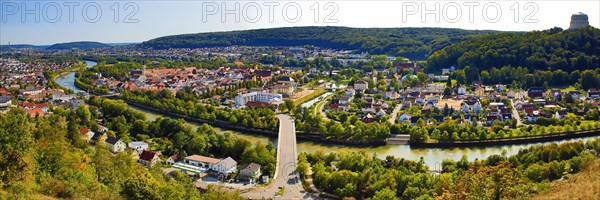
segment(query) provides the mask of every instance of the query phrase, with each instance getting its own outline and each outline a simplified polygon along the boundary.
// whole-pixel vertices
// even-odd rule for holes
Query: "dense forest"
[[[543,31],[534,31],[526,33],[502,33],[485,35],[476,37],[450,45],[434,53],[428,58],[428,71],[434,71],[452,66],[456,66],[460,69],[469,66],[482,70],[494,67],[499,68],[503,66],[521,66],[526,67],[531,70],[554,70],[561,69],[568,72],[575,70],[595,69],[600,67],[600,29],[589,26],[575,30],[563,30],[559,28],[554,28]]]
[[[437,28],[359,28],[337,27],[288,27],[286,28],[263,29],[240,31],[188,34],[161,37],[144,42],[140,46],[157,49],[184,48],[223,47],[234,45],[261,46],[295,46],[312,45],[326,48],[345,49],[355,50],[372,54],[387,54],[401,56],[412,59],[423,60],[433,52],[446,46],[469,38],[476,35],[484,35],[497,32],[495,31],[485,31]]]
[[[469,162],[466,156],[459,160],[443,160],[440,173],[431,173],[423,160],[417,161],[412,161],[389,156],[384,159],[379,159],[374,155],[367,155],[363,152],[326,153],[318,151],[312,154],[300,153],[298,170],[303,179],[312,178],[315,187],[324,192],[351,199],[504,199],[525,199],[539,192],[548,190],[550,181],[561,179],[568,179],[571,175],[580,171],[591,163],[598,159],[598,152],[600,148],[600,139],[587,142],[576,142],[559,144],[539,145],[520,150],[517,154],[512,156],[500,155],[493,155],[485,159]],[[304,181],[305,188],[311,187],[309,182]],[[310,168],[312,172],[312,177],[308,177]]]

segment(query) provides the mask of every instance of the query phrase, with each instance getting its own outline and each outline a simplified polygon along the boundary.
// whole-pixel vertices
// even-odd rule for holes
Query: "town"
[[[557,27],[539,31],[521,32],[427,28],[292,27],[165,36],[138,43],[71,42],[46,46],[26,45],[1,45],[0,51],[0,196],[18,199],[393,199],[494,199],[544,198],[546,194],[566,191],[578,184],[591,188],[598,182],[589,178],[600,165],[600,83],[599,52],[600,30],[588,25],[587,14],[572,14],[569,30]]]

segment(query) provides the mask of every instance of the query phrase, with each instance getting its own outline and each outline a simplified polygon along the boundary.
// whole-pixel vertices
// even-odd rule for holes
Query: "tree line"
[[[532,70],[556,70],[561,69],[568,72],[576,70],[597,69],[600,65],[600,30],[591,26],[587,26],[576,30],[566,30],[564,31],[560,28],[554,28],[542,31],[535,31],[524,33],[517,33],[509,32],[485,35],[476,37],[450,45],[432,54],[428,59],[428,65],[427,70],[432,71],[437,71],[442,68],[448,68],[451,66],[455,66],[460,69],[470,66],[483,70],[494,67],[498,68],[504,66],[523,66]]]
[[[480,81],[484,84],[490,85],[495,84],[505,84],[510,86],[513,88],[522,88],[526,89],[530,87],[543,87],[548,88],[552,86],[556,87],[573,86],[577,89],[583,89],[598,88],[600,84],[600,68],[581,70],[573,70],[569,72],[563,69],[551,70],[537,70],[531,71],[528,68],[519,66],[518,67],[504,66],[500,68],[493,67],[488,69],[481,70],[480,68],[470,66],[466,66],[464,69],[460,69],[450,74],[450,78],[457,80],[457,83],[469,85],[474,81]]]
[[[240,31],[205,33],[179,35],[162,37],[143,42],[140,46],[146,48],[162,49],[177,48],[193,48],[239,46],[297,46],[312,45],[327,48],[355,50],[359,52],[368,52],[372,54],[380,54],[399,55],[413,59],[423,60],[433,52],[453,43],[462,41],[473,36],[493,33],[496,31],[476,31],[456,29],[434,28],[359,28],[337,27],[287,27],[285,28],[261,29]]]

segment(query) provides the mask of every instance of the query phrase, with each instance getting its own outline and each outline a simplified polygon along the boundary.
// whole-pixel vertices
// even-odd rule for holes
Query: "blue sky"
[[[391,1],[275,1],[199,1],[191,0],[169,1],[156,0],[134,1],[112,1],[108,0],[90,1],[43,1],[37,0],[18,1],[0,0],[0,44],[46,44],[75,41],[95,41],[111,43],[128,42],[140,42],[161,36],[177,34],[295,26],[321,26],[378,27],[441,27],[471,29],[488,29],[510,31],[519,31],[542,30],[557,26],[568,29],[571,13],[582,12],[588,14],[591,26],[600,27],[600,1],[586,0],[562,1],[512,1],[508,0],[496,1]]]

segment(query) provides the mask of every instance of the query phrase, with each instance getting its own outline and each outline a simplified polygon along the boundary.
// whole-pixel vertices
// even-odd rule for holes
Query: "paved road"
[[[263,188],[259,188],[246,192],[241,192],[247,197],[253,199],[271,198],[276,199],[313,199],[318,198],[315,194],[309,193],[302,188],[299,175],[296,170],[297,162],[297,157],[295,128],[293,119],[289,116],[284,114],[279,114],[278,117],[280,124],[278,142],[277,163],[275,175],[270,185]],[[283,195],[274,196],[279,191],[281,187],[285,187],[285,191]]]
[[[519,126],[523,124],[517,109],[514,107],[514,103],[512,99],[510,99],[511,104],[512,108],[512,112],[513,118],[515,118],[517,121],[517,126]]]
[[[315,107],[314,114],[320,114],[322,118],[323,119],[327,121],[327,120],[331,120],[327,117],[327,114],[323,111],[326,103],[328,101],[333,97],[336,95],[334,91],[334,94],[328,96],[322,99],[321,101],[317,102]]]
[[[389,121],[391,124],[394,124],[396,120],[398,113],[400,110],[402,106],[399,102],[399,105],[398,103],[391,114],[391,118],[390,116]]]

